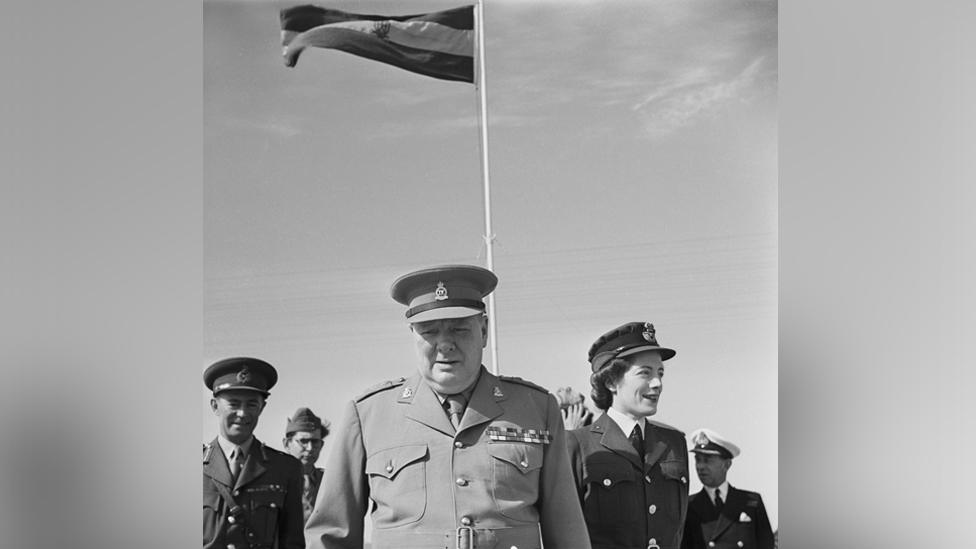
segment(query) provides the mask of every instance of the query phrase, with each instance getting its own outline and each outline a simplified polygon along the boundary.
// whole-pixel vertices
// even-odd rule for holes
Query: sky
[[[494,269],[500,279],[495,295],[499,373],[526,378],[550,389],[567,386],[589,394],[587,349],[602,333],[631,320],[654,322],[659,342],[678,351],[666,365],[663,396],[655,419],[687,432],[709,426],[743,448],[728,477],[733,485],[762,493],[775,529],[778,523],[777,302],[777,2],[753,0],[488,1],[485,10],[485,48]],[[269,360],[280,374],[255,434],[279,449],[287,417],[302,405],[335,422],[344,403],[376,383],[415,373],[415,357],[402,307],[388,296],[392,280],[415,269],[447,263],[485,264],[477,90],[472,84],[437,80],[335,50],[307,49],[294,69],[283,66],[277,11],[302,2],[204,1],[204,353],[200,369],[223,357],[247,355]],[[442,10],[464,3],[401,0],[322,2],[328,7],[361,13],[400,15]],[[201,380],[202,441],[214,438],[217,427]]]

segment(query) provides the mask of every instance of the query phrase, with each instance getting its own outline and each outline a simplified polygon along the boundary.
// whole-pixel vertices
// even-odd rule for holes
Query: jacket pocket
[[[541,444],[514,442],[499,442],[487,444],[487,450],[492,459],[492,495],[499,513],[515,520],[530,522],[537,520],[538,516],[534,506],[538,498],[541,468],[543,464],[544,450]]]
[[[248,506],[251,508],[248,520],[250,526],[254,533],[256,541],[271,542],[275,539],[277,527],[284,503],[285,497],[285,490],[277,485],[257,486],[247,489]]]
[[[391,528],[415,522],[423,516],[426,508],[426,463],[429,459],[427,444],[419,444],[394,447],[378,451],[367,458],[365,470],[369,480],[371,498],[377,503],[377,509],[373,515],[374,527],[379,528]]]
[[[638,473],[628,462],[623,461],[619,463],[594,463],[588,465],[584,481],[587,487],[584,505],[584,513],[590,522],[597,521],[603,526],[635,522],[643,506],[642,487]]]

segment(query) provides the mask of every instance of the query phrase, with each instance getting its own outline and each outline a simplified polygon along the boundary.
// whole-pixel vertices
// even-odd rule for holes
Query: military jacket
[[[364,517],[369,509],[373,527],[371,544],[374,549],[424,548],[467,549],[539,549],[544,542],[546,549],[590,549],[567,458],[563,423],[554,397],[543,389],[520,379],[494,376],[482,368],[457,431],[452,425],[433,390],[418,376],[386,383],[347,405],[325,468],[324,485],[306,527],[307,546],[314,549],[361,549],[364,543]]]
[[[688,517],[682,549],[773,549],[775,545],[772,529],[760,494],[730,487],[720,514],[704,489],[692,496],[689,503]]]
[[[301,463],[292,456],[268,447],[254,439],[236,482],[232,482],[232,477],[228,463],[215,438],[203,451],[203,549],[304,549],[301,495],[302,485]],[[221,493],[223,487],[238,506],[236,511]]]
[[[593,549],[678,549],[681,543],[688,502],[688,457],[686,440],[682,432],[660,423],[647,421],[645,431],[645,457],[642,463],[627,437],[612,419],[605,412],[592,425],[571,431],[567,437],[573,472]]]
[[[303,480],[303,487],[302,500],[304,521],[306,522],[312,511],[321,484],[323,473],[323,469],[313,467],[309,474],[310,480],[310,485],[307,493],[304,489],[304,477]]]

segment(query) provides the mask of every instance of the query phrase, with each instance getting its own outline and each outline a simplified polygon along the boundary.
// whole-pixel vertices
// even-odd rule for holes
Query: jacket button
[[[235,490],[234,493],[235,496],[239,496],[240,495],[240,491],[239,490]]]
[[[520,460],[520,465],[524,468],[528,467],[529,464],[528,463],[526,460],[522,460],[521,462]]]
[[[738,541],[737,544],[738,547],[743,547],[744,545],[742,541]]]
[[[609,487],[612,483],[612,482],[609,478],[605,478],[603,481],[603,485]]]
[[[465,516],[461,518],[461,524],[465,526],[470,526],[472,523],[471,517]]]
[[[388,464],[386,467],[386,470],[388,473],[393,471],[393,466],[392,464]]]
[[[709,541],[708,544],[709,547],[715,547],[715,542],[713,541]]]
[[[271,508],[275,508],[278,506],[273,502],[269,504],[269,507]]]
[[[649,506],[649,514],[653,514],[652,515],[656,513],[657,507],[655,504],[653,504]]]
[[[233,544],[228,544],[227,547],[227,549],[236,549],[236,546]]]
[[[234,516],[228,516],[227,519],[228,522],[232,524],[233,524],[237,521],[236,520]]]
[[[650,484],[652,481],[650,475],[645,475],[645,477],[644,478],[646,482]]]
[[[456,480],[456,484],[459,486],[467,486],[468,482],[468,481],[462,478],[457,478]]]
[[[460,441],[455,441],[454,444],[455,448],[459,448],[459,449],[464,447],[464,444]]]

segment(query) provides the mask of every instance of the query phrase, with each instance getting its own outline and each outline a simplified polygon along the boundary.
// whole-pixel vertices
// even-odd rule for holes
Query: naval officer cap
[[[692,448],[689,452],[710,455],[718,455],[726,459],[731,459],[737,457],[740,453],[739,447],[726,439],[716,432],[705,428],[694,431],[690,436],[691,444]]]
[[[597,372],[615,358],[623,358],[643,351],[654,350],[660,353],[662,362],[675,356],[676,352],[671,349],[660,346],[657,341],[654,326],[649,322],[630,322],[608,332],[597,339],[589,349],[588,358],[593,372]]]
[[[399,277],[391,286],[391,294],[394,300],[408,307],[405,318],[411,323],[416,323],[442,319],[463,318],[484,313],[485,309],[483,298],[493,291],[497,284],[497,277],[489,270],[480,267],[468,265],[445,265],[415,271]]]
[[[210,388],[215,396],[221,392],[231,390],[245,390],[258,392],[265,396],[269,396],[269,389],[276,384],[278,375],[274,367],[262,360],[249,357],[234,357],[217,361],[206,369],[203,375],[205,385]]]

